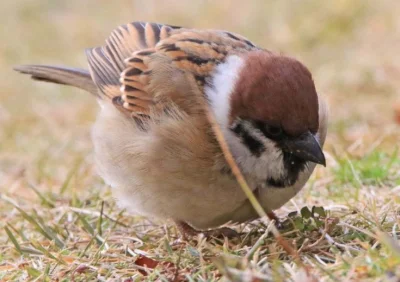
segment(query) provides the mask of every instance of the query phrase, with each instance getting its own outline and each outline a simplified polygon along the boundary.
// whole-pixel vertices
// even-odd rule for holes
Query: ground
[[[177,281],[314,281],[400,281],[399,211],[400,193],[399,127],[400,117],[396,118],[400,81],[400,1],[317,1],[199,1],[130,1],[88,0],[84,1],[2,0],[0,12],[2,21],[0,53],[0,243],[0,281],[7,281],[167,281],[173,279]],[[286,254],[261,221],[234,227],[242,236],[234,240],[194,238],[191,242],[178,242],[178,231],[171,222],[162,222],[130,215],[117,207],[110,188],[96,175],[90,138],[90,127],[98,110],[95,100],[82,91],[34,82],[12,71],[12,65],[27,63],[58,64],[86,67],[84,48],[100,45],[114,27],[135,20],[145,20],[191,27],[224,29],[243,34],[262,47],[294,56],[302,61],[311,69],[319,94],[327,100],[330,110],[329,132],[326,146],[327,168],[319,167],[301,193],[276,213],[286,222],[281,234],[299,252],[299,261]]]

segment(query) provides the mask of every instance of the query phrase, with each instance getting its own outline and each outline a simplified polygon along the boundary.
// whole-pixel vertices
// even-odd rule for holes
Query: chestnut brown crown
[[[312,76],[309,70],[300,62],[292,58],[280,55],[276,55],[263,51],[253,51],[245,55],[244,60],[244,66],[239,74],[239,78],[234,88],[231,98],[231,104],[230,121],[233,122],[237,117],[256,121],[261,121],[273,126],[282,128],[287,135],[292,136],[297,136],[305,132],[309,131],[314,134],[318,131],[319,126],[318,107],[318,98]]]

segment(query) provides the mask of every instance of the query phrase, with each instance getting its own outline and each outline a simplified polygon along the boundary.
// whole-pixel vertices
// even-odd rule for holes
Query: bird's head
[[[311,74],[305,66],[295,59],[279,55],[274,55],[265,51],[252,51],[244,55],[228,57],[227,61],[216,70],[209,93],[211,104],[218,121],[223,128],[228,142],[237,161],[243,166],[250,165],[258,159],[267,163],[265,174],[269,185],[280,187],[291,186],[296,182],[301,171],[307,167],[308,162],[325,165],[325,158],[317,135],[319,127],[319,108],[318,97]],[[257,170],[257,163],[253,169]]]

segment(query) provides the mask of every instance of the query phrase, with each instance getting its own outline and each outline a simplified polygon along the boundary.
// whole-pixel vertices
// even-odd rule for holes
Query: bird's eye
[[[282,128],[279,127],[269,126],[267,127],[267,131],[271,136],[278,137],[281,135],[282,135],[283,131]]]

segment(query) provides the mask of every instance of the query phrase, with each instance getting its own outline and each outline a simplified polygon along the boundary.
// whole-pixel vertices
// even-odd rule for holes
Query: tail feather
[[[20,65],[13,69],[24,74],[32,75],[31,76],[32,79],[42,81],[60,84],[73,86],[87,91],[97,96],[98,96],[98,89],[94,83],[89,72],[83,69],[62,67],[45,65]]]

